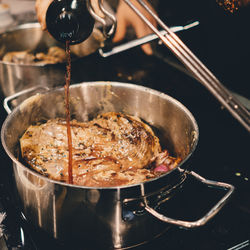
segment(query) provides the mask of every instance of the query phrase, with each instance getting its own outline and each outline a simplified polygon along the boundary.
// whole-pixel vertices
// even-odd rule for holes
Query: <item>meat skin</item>
[[[169,154],[161,150],[159,139],[154,134],[151,128],[146,124],[136,117],[119,113],[109,112],[100,115],[96,118],[88,122],[79,122],[75,120],[71,121],[73,156],[73,183],[77,185],[101,187],[126,185],[140,183],[146,181],[155,177],[160,174],[154,172],[155,163],[158,159],[167,158]],[[43,124],[33,125],[28,128],[20,140],[21,151],[23,159],[32,168],[42,174],[52,179],[60,181],[67,182],[68,178],[68,152],[66,122],[62,119],[52,119]],[[177,163],[176,158],[171,157],[169,160],[174,168]]]

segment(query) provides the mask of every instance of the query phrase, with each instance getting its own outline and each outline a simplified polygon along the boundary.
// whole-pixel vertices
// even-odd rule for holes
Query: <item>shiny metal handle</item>
[[[86,0],[87,8],[92,17],[98,22],[102,24],[103,28],[103,36],[104,34],[105,38],[109,38],[112,34],[113,35],[116,29],[117,23],[116,17],[110,12],[106,10],[103,4],[103,0],[99,0],[96,2],[98,6],[98,8],[101,13],[99,13],[97,14],[95,9],[92,5],[92,4],[91,0]],[[111,27],[107,27],[109,26],[106,20],[107,17],[111,22]]]
[[[25,95],[38,90],[40,89],[45,90],[49,90],[49,88],[45,86],[37,86],[33,87],[23,90],[12,95],[7,97],[4,99],[3,104],[4,108],[9,115],[12,111],[11,107],[9,106],[9,102],[10,102],[16,99],[21,96]]]
[[[209,180],[206,179],[196,173],[192,171],[186,173],[191,175],[204,184],[208,185],[209,186],[226,189],[229,191],[219,200],[219,202],[213,206],[207,214],[206,214],[201,218],[195,221],[186,221],[175,219],[170,218],[163,215],[159,213],[147,204],[147,201],[145,197],[144,201],[145,205],[145,210],[158,219],[164,222],[165,222],[179,226],[186,228],[193,228],[201,226],[207,223],[212,217],[216,215],[225,204],[233,192],[235,187],[230,184],[215,181]]]
[[[126,43],[116,46],[115,46],[111,49],[108,51],[104,51],[105,48],[100,48],[99,51],[100,55],[105,58],[111,56],[138,46],[148,43],[157,39],[159,39],[159,37],[154,33],[135,39]],[[170,27],[171,31],[176,33],[177,32],[185,30],[187,30],[196,26],[200,24],[198,23],[200,22],[196,21],[183,26],[176,26]],[[164,30],[159,31],[162,35],[166,35],[168,33]]]

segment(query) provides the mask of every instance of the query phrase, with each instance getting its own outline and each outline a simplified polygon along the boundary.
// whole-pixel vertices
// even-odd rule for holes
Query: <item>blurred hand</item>
[[[128,5],[124,1],[120,0],[118,6],[116,15],[117,19],[117,29],[113,41],[116,42],[121,41],[125,37],[126,31],[129,26],[132,26],[134,29],[137,37],[139,38],[152,33],[152,31]],[[36,7],[37,18],[43,30],[46,30],[46,13],[49,6],[53,0],[36,0],[35,8]],[[136,0],[132,0],[132,2],[149,20],[156,28],[156,22],[144,9]],[[150,44],[146,44],[141,46],[145,53],[149,55],[152,54],[152,50]],[[92,5],[98,15],[102,16],[102,11],[101,13],[99,9],[97,4],[98,0],[91,0]],[[153,10],[152,6],[145,0],[145,3]]]
[[[121,41],[124,38],[126,33],[127,27],[132,26],[134,29],[137,37],[139,38],[152,33],[152,31],[141,19],[124,1],[120,0],[117,10],[116,16],[117,18],[117,28],[116,33],[113,40],[115,42]],[[134,1],[131,1],[143,14],[156,28],[157,25],[155,19],[149,14],[147,12],[138,2],[133,0]],[[144,45],[142,45],[142,49],[146,54],[151,55],[152,53],[152,49],[149,43]],[[144,2],[153,10],[152,6],[146,1]]]
[[[37,17],[39,23],[40,23],[43,30],[46,30],[46,22],[45,17],[46,19],[46,13],[49,6],[53,0],[36,0],[36,4],[35,5]]]

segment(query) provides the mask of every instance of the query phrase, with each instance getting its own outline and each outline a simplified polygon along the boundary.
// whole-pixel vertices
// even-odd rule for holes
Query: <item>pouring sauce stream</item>
[[[66,51],[67,61],[65,79],[65,83],[66,81],[64,88],[65,92],[65,96],[66,116],[67,133],[68,149],[68,182],[69,184],[73,184],[72,165],[72,160],[73,162],[72,155],[72,137],[70,123],[70,116],[69,97],[69,88],[71,77],[71,62],[70,45],[70,41],[66,41]]]

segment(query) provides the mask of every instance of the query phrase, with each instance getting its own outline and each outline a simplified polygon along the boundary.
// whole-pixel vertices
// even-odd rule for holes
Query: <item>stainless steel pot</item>
[[[29,125],[39,121],[57,117],[64,117],[65,110],[64,103],[64,89],[50,91],[42,94],[37,94],[27,99],[10,113],[2,126],[1,137],[4,148],[13,162],[14,173],[17,191],[23,213],[29,222],[45,231],[57,239],[64,241],[81,242],[78,244],[90,244],[94,249],[127,248],[140,244],[153,239],[162,233],[169,227],[169,223],[189,228],[203,225],[216,214],[229,198],[234,189],[232,185],[207,180],[192,172],[186,170],[187,162],[197,145],[199,133],[197,124],[193,116],[181,103],[167,95],[145,87],[131,84],[111,82],[87,82],[71,86],[71,115],[79,121],[86,121],[103,112],[110,111],[123,112],[140,117],[151,125],[160,136],[161,143],[169,149],[171,153],[183,159],[179,166],[160,177],[147,182],[129,186],[121,186],[108,188],[77,186],[51,180],[29,169],[18,160],[17,149],[19,145],[19,139]],[[162,202],[166,202],[182,185],[187,175],[191,175],[207,185],[227,189],[225,196],[203,217],[193,222],[184,221],[172,219],[159,213],[155,210]]]
[[[31,23],[18,26],[0,34],[0,86],[4,96],[9,96],[24,90],[38,85],[52,88],[56,86],[63,86],[65,82],[65,63],[49,64],[41,64],[37,65],[33,64],[21,64],[1,61],[2,57],[8,52],[17,51],[45,51],[52,46],[56,46],[63,47],[64,45],[58,42],[47,32],[42,31],[39,23]],[[101,32],[96,27],[92,34],[85,42],[78,45],[71,46],[71,51],[78,57],[84,57],[94,52],[98,49],[103,46],[104,38]],[[73,61],[73,67],[77,60]],[[77,75],[76,78],[80,79]]]

